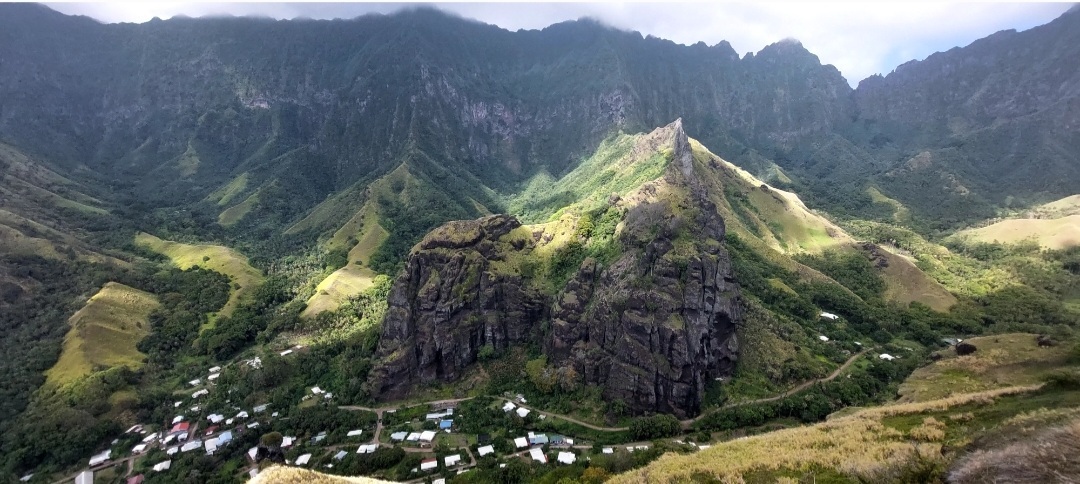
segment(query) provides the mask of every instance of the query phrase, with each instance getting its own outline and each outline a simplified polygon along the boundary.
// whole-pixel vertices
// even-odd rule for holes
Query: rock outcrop
[[[527,287],[518,275],[493,271],[491,265],[527,248],[531,240],[525,239],[504,242],[499,239],[521,225],[515,218],[504,215],[497,215],[472,221],[451,222],[428,234],[410,256],[404,273],[397,278],[388,298],[388,311],[383,323],[378,353],[380,364],[372,374],[372,391],[384,398],[401,398],[414,384],[437,381],[452,381],[460,377],[464,368],[476,361],[478,352],[487,344],[498,350],[527,340],[545,314],[545,299],[543,295]]]
[[[694,174],[698,168],[680,120],[643,138],[646,151],[671,150],[671,159],[662,177],[607,201],[623,215],[617,234],[618,256],[604,264],[587,257],[565,285],[544,293],[524,272],[506,268],[553,239],[540,228],[517,230],[519,222],[508,215],[447,224],[428,235],[415,249],[391,293],[378,354],[380,362],[372,377],[371,388],[381,398],[400,398],[415,383],[458,379],[485,344],[497,350],[528,341],[544,348],[549,364],[563,375],[572,374],[580,383],[601,386],[605,399],[623,401],[635,413],[669,412],[684,417],[698,413],[707,382],[731,374],[739,350],[735,330],[741,315],[729,257],[723,246],[725,223]]]

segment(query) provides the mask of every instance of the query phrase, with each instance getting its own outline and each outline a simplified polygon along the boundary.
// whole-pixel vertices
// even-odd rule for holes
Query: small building
[[[712,445],[699,445],[698,447],[699,451],[701,450],[705,450],[712,447],[710,446]]]
[[[529,442],[527,438],[525,437],[519,437],[514,439],[515,447],[518,448],[524,448],[529,446]]]
[[[436,431],[422,431],[419,440],[423,442],[429,443],[433,441],[436,435]]]
[[[524,418],[530,413],[529,409],[523,407],[519,407],[516,411],[517,415],[522,418]]]
[[[89,460],[89,466],[92,467],[102,464],[110,460],[111,456],[111,448],[93,456]]]
[[[77,475],[75,480],[75,484],[94,484],[94,472],[91,470],[86,470]]]
[[[442,430],[450,429],[451,428],[453,424],[453,420],[441,420],[439,423],[439,429]]]
[[[126,483],[127,484],[143,484],[145,478],[143,474],[138,474],[138,475],[127,478]]]
[[[219,366],[215,366],[211,368],[210,368],[208,372],[212,374],[218,373],[223,369]]]
[[[613,448],[609,447],[605,447],[602,449],[602,453],[605,454],[613,454],[614,452]]]
[[[171,469],[171,460],[167,460],[156,464],[151,468],[156,472],[160,472]]]
[[[440,478],[438,479],[432,480],[432,483],[430,484],[446,484],[446,482],[445,478]]]
[[[293,350],[291,349],[287,349],[289,350],[285,350],[279,353],[282,357],[289,355],[293,353]]]
[[[896,357],[886,353],[884,353],[879,355],[879,358],[883,360],[890,361],[891,361],[897,358]]]
[[[836,320],[839,319],[839,316],[835,314],[827,312],[821,312],[820,315],[821,318],[832,320]]]
[[[408,436],[407,432],[402,431],[400,432],[395,432],[390,435],[391,441],[396,442],[400,442],[405,440]]]
[[[378,448],[378,444],[368,444],[364,445],[360,445],[356,453],[361,454],[367,454],[376,452]]]
[[[485,445],[487,446],[482,446],[477,449],[478,455],[482,457],[487,455],[492,454],[495,452],[493,446],[491,445]]]
[[[258,446],[250,448],[247,452],[247,455],[249,459],[253,462],[255,462],[257,458],[258,454]]]
[[[264,404],[260,405],[257,405],[253,407],[253,413],[261,413],[267,410],[269,406],[269,404]]]
[[[445,466],[449,468],[457,465],[461,460],[460,454],[450,455],[445,457],[444,460]]]
[[[180,447],[176,446],[174,447],[170,447],[170,448],[166,450],[166,454],[170,456],[174,455],[179,452],[179,448]]]
[[[566,444],[566,439],[564,436],[556,434],[552,434],[547,436],[551,445],[562,445]]]
[[[347,451],[341,450],[334,455],[334,460],[338,460],[339,461],[343,459],[347,455]]]
[[[419,468],[423,471],[431,470],[437,468],[438,464],[437,459],[429,458],[431,459],[426,459],[422,461]]]
[[[182,434],[186,435],[189,431],[190,427],[190,422],[180,422],[175,424],[172,428],[169,433],[172,434]]]
[[[347,433],[347,437],[357,437],[362,435],[363,434],[363,430],[352,430]]]
[[[185,417],[182,415],[178,415],[173,418],[171,422],[174,425],[179,423],[185,420]]]
[[[200,448],[204,445],[200,440],[195,440],[190,442],[185,443],[184,445],[180,447],[180,452],[183,453]]]
[[[576,454],[569,452],[559,452],[556,460],[560,463],[570,465],[574,464],[576,461]]]
[[[818,339],[823,342],[827,342],[830,340],[827,336],[821,335],[820,336],[819,334]]]
[[[287,448],[293,445],[296,440],[296,437],[290,436],[283,436],[283,441],[281,447],[283,448]]]
[[[233,434],[231,430],[227,430],[218,435],[217,440],[218,447],[227,445],[231,442],[233,438]]]
[[[417,432],[412,432],[414,433],[409,433],[406,440],[411,442],[415,442],[420,440],[421,434]]]
[[[533,447],[535,448],[530,449],[530,456],[532,460],[546,464],[547,463],[547,459],[542,449],[538,447]]]
[[[21,482],[28,482],[33,478],[34,474],[33,473],[22,476],[19,480]]]
[[[132,454],[140,454],[145,453],[148,447],[148,444],[144,443],[141,443],[137,445],[131,450]]]
[[[260,423],[258,422],[254,422],[247,424],[246,428],[253,429],[259,427]]]
[[[529,441],[530,445],[539,446],[549,444],[549,437],[545,434],[534,434],[529,437]]]
[[[509,412],[513,410],[517,407],[514,403],[513,403],[509,401],[505,402],[502,408],[503,412]]]
[[[196,399],[201,396],[206,395],[210,392],[206,389],[202,389],[193,393],[192,396],[193,399]]]
[[[204,441],[204,448],[207,455],[213,455],[216,450],[217,450],[218,446],[218,442],[216,438],[211,438]]]
[[[323,431],[318,434],[312,439],[312,443],[318,443],[326,439],[327,435],[327,431]]]
[[[239,420],[240,419],[244,419],[249,418],[250,414],[246,411],[241,411],[236,415],[235,419]]]
[[[324,393],[324,392],[320,387],[316,386],[312,388],[311,391],[313,394],[318,395]]]
[[[202,383],[201,379],[195,379],[188,382],[191,386],[197,386],[201,384]]]
[[[225,420],[224,416],[220,414],[212,414],[207,417],[207,418],[211,423],[216,424],[217,424]]]
[[[312,455],[311,453],[307,453],[302,455],[297,458],[295,464],[298,465],[307,465],[310,460]]]
[[[215,381],[220,377],[220,373],[216,373],[209,375],[207,378],[207,380],[211,382]]]

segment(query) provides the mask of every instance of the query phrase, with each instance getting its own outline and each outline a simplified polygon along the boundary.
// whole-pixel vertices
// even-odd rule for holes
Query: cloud
[[[1004,29],[1024,30],[1051,21],[1069,8],[1070,4],[994,3],[767,3],[443,3],[435,5],[443,10],[512,30],[537,29],[562,21],[590,16],[614,27],[635,31],[689,45],[701,41],[711,45],[726,39],[739,53],[756,52],[765,46],[788,37],[798,39],[824,63],[836,66],[852,84],[874,73],[886,74],[900,64],[971,42]],[[156,17],[222,15],[254,15],[278,18],[350,18],[369,13],[388,13],[419,4],[393,3],[187,3],[128,2],[124,3],[81,3],[47,4],[64,13],[90,16],[104,22],[144,22]]]

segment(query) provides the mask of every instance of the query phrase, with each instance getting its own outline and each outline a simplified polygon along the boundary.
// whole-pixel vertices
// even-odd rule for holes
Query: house
[[[829,338],[828,337],[823,335],[819,335],[818,339],[823,342],[828,342],[829,340]]]
[[[253,462],[255,462],[257,458],[258,454],[258,446],[250,448],[247,452],[248,458]]]
[[[432,484],[446,484],[446,480],[444,478],[440,478],[432,481]]]
[[[327,431],[323,431],[318,434],[312,439],[312,443],[318,443],[326,439],[327,435]]]
[[[93,456],[89,460],[89,466],[93,467],[109,461],[111,457],[111,449],[102,452]]]
[[[515,409],[517,406],[513,403],[509,401],[508,401],[503,405],[502,409],[504,412],[508,412]]]
[[[280,356],[282,356],[283,357],[293,353],[293,350],[289,349],[281,352],[280,351]]]
[[[839,319],[839,316],[835,314],[827,312],[821,312],[819,317],[831,320],[835,320]]]
[[[545,434],[532,434],[529,438],[530,445],[538,445],[540,446],[548,444],[549,442],[548,436]]]
[[[324,390],[317,386],[316,386],[312,388],[311,391],[313,394],[318,395],[324,393]]]
[[[140,454],[146,452],[148,445],[144,443],[141,443],[137,445],[131,450],[132,454]]]
[[[524,418],[530,413],[530,410],[526,408],[522,407],[519,407],[516,412],[519,417]]]
[[[295,464],[298,465],[307,465],[310,460],[312,455],[311,453],[307,453],[300,456],[296,459]]]
[[[281,448],[287,448],[291,446],[292,446],[296,439],[296,437],[286,436],[284,436]]]
[[[166,454],[170,456],[175,455],[178,451],[179,453],[179,447],[172,447],[168,449],[167,448]]]
[[[495,452],[493,446],[491,445],[487,445],[485,446],[480,447],[477,449],[479,456],[483,457],[487,455],[492,454]]]
[[[129,477],[126,481],[127,484],[143,484],[145,478],[143,474],[140,474],[135,476]]]
[[[94,484],[94,473],[92,470],[88,470],[82,472],[78,474],[75,480],[75,484]]]
[[[712,447],[711,446],[711,445],[699,445],[698,448],[700,450],[705,450]]]
[[[360,445],[356,453],[361,454],[367,454],[376,452],[378,448],[378,444],[368,444],[364,445]]]
[[[576,460],[576,454],[569,452],[559,452],[557,457],[557,461],[563,464],[572,465]]]
[[[879,354],[879,358],[883,360],[890,361],[891,361],[897,358],[887,353]]]
[[[201,407],[197,405],[192,407],[191,406],[190,411],[193,413],[197,413],[200,411]]]
[[[210,368],[208,372],[212,374],[218,373],[223,369],[219,366],[215,366],[211,368]]]
[[[206,389],[202,389],[202,390],[197,391],[192,394],[192,398],[195,399],[203,395],[206,395],[210,392]]]
[[[552,445],[564,445],[566,442],[565,436],[554,434],[548,435],[549,443]]]
[[[347,433],[347,437],[354,437],[361,436],[363,432],[363,430],[352,430]]]
[[[183,404],[183,402],[182,401],[178,401],[174,403],[174,408],[177,408]]]
[[[407,432],[401,431],[403,432],[398,432],[392,433],[390,437],[393,442],[399,442],[403,441],[407,438],[408,434]]]
[[[217,424],[225,420],[225,416],[218,414],[212,414],[207,417],[210,422],[214,424]]]
[[[199,448],[203,446],[202,442],[198,440],[185,443],[184,445],[180,447],[180,452],[183,453]]]
[[[334,459],[339,461],[343,459],[347,454],[347,452],[343,450],[341,450],[334,455]]]
[[[259,422],[251,422],[253,423],[249,423],[246,427],[252,429],[259,427]]]
[[[436,431],[422,431],[419,440],[423,442],[429,443],[433,441],[436,435]]]
[[[571,446],[575,445],[575,443],[574,439],[570,438],[565,438],[564,443],[566,445]]]
[[[155,464],[152,468],[154,471],[159,472],[171,469],[171,460],[168,460]]]
[[[223,446],[230,444],[233,438],[233,434],[231,430],[229,430],[221,433],[217,438],[218,447]]]
[[[26,482],[30,481],[33,477],[34,475],[33,473],[22,476],[19,480],[21,482]]]
[[[460,454],[455,454],[453,455],[449,455],[444,458],[444,462],[446,467],[452,467],[457,465],[461,460]]]
[[[540,462],[546,464],[547,460],[541,448],[537,447],[530,449],[530,457],[535,461]]]
[[[175,416],[171,423],[174,425],[179,423],[183,421],[186,418],[182,415],[177,415],[179,416]]]
[[[245,411],[241,411],[236,415],[235,419],[239,420],[240,419],[244,419],[249,418],[250,415]]]
[[[153,432],[155,433],[150,434],[143,439],[142,442],[144,443],[148,443],[159,438],[160,436],[161,435],[157,432]]]
[[[426,459],[422,461],[419,468],[423,471],[431,470],[437,468],[438,464],[437,459]]]
[[[614,452],[613,448],[609,447],[605,447],[602,449],[602,453],[605,454],[613,454]]]
[[[213,455],[216,450],[218,446],[218,442],[216,438],[208,439],[204,442],[204,447],[207,455]]]
[[[220,373],[216,373],[209,375],[207,378],[208,381],[212,382],[216,380],[220,377]]]
[[[201,379],[195,379],[188,382],[191,386],[197,386],[201,384]]]
[[[142,426],[137,424],[125,431],[125,433],[142,432]]]
[[[172,428],[169,433],[172,434],[177,434],[186,435],[190,428],[190,422],[180,422],[175,424]]]
[[[253,407],[253,413],[261,413],[267,410],[269,405],[267,404],[261,404],[263,405],[258,405]]]
[[[406,440],[409,441],[413,442],[418,441],[420,440],[421,434],[416,432],[412,432],[414,433],[409,433]]]
[[[529,446],[529,442],[527,438],[525,437],[519,437],[514,439],[515,447],[518,448],[524,448]]]
[[[449,408],[439,412],[431,413],[426,414],[425,420],[441,420],[445,418],[453,415],[453,408]]]
[[[217,426],[212,426],[208,428],[204,434],[204,436],[209,436],[215,433],[220,428]]]
[[[453,420],[441,420],[439,423],[439,429],[442,430],[450,429],[451,428],[453,424]]]

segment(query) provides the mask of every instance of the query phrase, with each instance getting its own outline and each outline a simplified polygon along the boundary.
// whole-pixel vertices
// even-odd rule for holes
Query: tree
[[[262,435],[260,439],[260,445],[268,449],[279,449],[283,441],[283,435],[279,432],[274,431],[266,434]]]
[[[611,477],[610,473],[606,470],[600,467],[590,466],[581,474],[581,482],[588,484],[599,484],[604,482]]]

